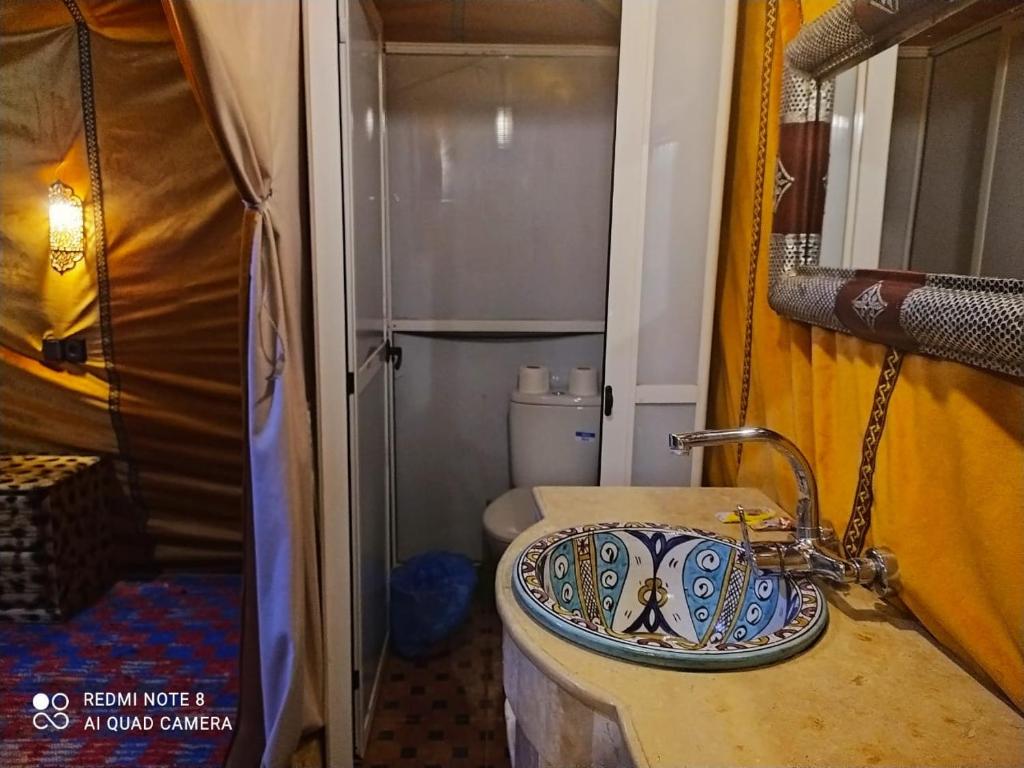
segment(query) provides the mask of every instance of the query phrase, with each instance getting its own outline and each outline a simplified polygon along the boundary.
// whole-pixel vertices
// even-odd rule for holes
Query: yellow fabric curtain
[[[950,362],[907,354],[890,401],[886,425],[879,445],[874,482],[873,522],[869,541],[894,549],[903,575],[902,599],[928,630],[967,665],[989,676],[1019,708],[1024,708],[1024,469],[1024,387],[1023,383]],[[768,240],[771,224],[782,48],[799,29],[833,4],[827,0],[754,0],[741,4],[714,336],[709,422],[716,427],[740,423],[744,388],[744,340],[751,322],[747,424],[767,426],[791,437],[814,463],[824,519],[832,521],[841,536],[853,508],[865,434],[886,349],[848,336],[788,321],[775,314],[767,304]],[[717,449],[708,455],[706,481],[710,484],[761,487],[786,506],[794,501],[786,469],[763,448],[746,447],[739,462],[736,450]]]
[[[258,8],[232,0],[164,0],[164,8],[188,77],[245,205],[243,245],[249,274],[246,343],[248,466],[250,482],[251,523],[247,554],[256,583],[247,582],[243,676],[255,668],[253,654],[258,652],[263,728],[266,744],[260,764],[266,768],[287,766],[303,734],[322,727],[322,659],[312,434],[306,377],[312,353],[303,317],[308,308],[309,263],[304,216],[300,4],[284,0],[260,3]],[[229,766],[253,766],[254,741],[240,735],[227,762]],[[244,687],[241,729],[251,734],[252,693]],[[252,637],[253,617],[259,634]]]

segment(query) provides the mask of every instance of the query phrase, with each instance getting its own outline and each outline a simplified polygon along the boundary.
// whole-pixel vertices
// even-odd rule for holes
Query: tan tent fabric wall
[[[159,561],[234,560],[240,556],[243,431],[240,352],[241,205],[225,166],[197,107],[159,5],[148,2],[151,41],[143,45],[98,34],[92,38],[102,173],[104,178],[112,327],[122,391],[120,407]]]
[[[106,362],[102,351],[97,253],[85,141],[76,28],[67,8],[58,0],[6,0],[0,8],[0,229],[2,237],[0,312],[0,451],[94,452],[126,460],[138,476],[136,499],[161,563],[238,562],[241,550],[242,422],[239,321],[241,207],[230,176],[195,103],[159,4],[118,0],[79,0],[77,5],[89,26],[106,231],[110,321],[122,432],[120,442],[113,426]],[[59,177],[85,201],[87,251],[85,261],[61,276],[48,266],[47,187]],[[88,364],[52,369],[41,363],[41,338],[84,335],[90,348]],[[140,560],[146,553],[136,548],[130,559]]]
[[[287,765],[303,734],[322,727],[322,659],[312,434],[307,377],[313,352],[308,330],[310,274],[305,214],[300,3],[285,0],[260,3],[258,12],[234,0],[163,0],[187,74],[246,205],[244,242],[249,258],[248,336],[246,345],[248,457],[251,480],[252,528],[247,555],[255,567],[256,595],[247,581],[247,601],[255,597],[265,744],[261,765],[270,768]],[[250,767],[253,745],[236,737],[228,765]],[[250,634],[253,602],[247,602],[242,669],[249,670],[254,637]],[[242,727],[249,727],[251,694],[243,692]]]
[[[116,453],[116,442],[107,410],[109,390],[102,356],[94,356],[85,364],[68,373],[53,370],[41,363],[40,344],[44,334],[84,337],[90,350],[100,350],[100,332],[95,265],[95,235],[86,216],[86,261],[62,276],[50,269],[47,189],[58,176],[84,197],[90,188],[78,75],[76,33],[61,3],[20,1],[0,5],[0,275],[0,450],[7,452],[58,451]]]

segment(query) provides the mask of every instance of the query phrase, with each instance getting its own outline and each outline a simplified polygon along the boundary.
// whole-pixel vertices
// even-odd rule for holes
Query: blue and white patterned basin
[[[748,567],[740,547],[734,540],[704,531],[650,523],[605,523],[561,530],[531,543],[517,558],[513,575],[513,589],[522,607],[539,623],[568,640],[604,654],[651,665],[699,669],[724,669],[757,666],[780,660],[803,650],[818,637],[827,624],[827,605],[819,588],[811,580],[769,575],[756,576]]]

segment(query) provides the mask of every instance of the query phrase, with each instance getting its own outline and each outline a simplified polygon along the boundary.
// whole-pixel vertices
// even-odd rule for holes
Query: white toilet
[[[596,370],[582,365],[570,371],[568,392],[551,392],[549,371],[542,366],[532,365],[520,368],[518,385],[511,395],[509,410],[509,440],[512,488],[487,506],[482,518],[490,552],[499,558],[514,538],[541,517],[532,496],[533,486],[554,485],[595,485],[598,479],[599,461],[600,396],[598,391]]]

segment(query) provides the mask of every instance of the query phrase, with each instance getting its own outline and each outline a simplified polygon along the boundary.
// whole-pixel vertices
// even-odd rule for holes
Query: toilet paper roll
[[[547,367],[539,365],[530,364],[519,367],[518,380],[518,390],[523,393],[532,394],[544,394],[550,391],[550,373]]]
[[[569,376],[569,394],[573,396],[583,397],[584,396],[593,396],[598,394],[598,382],[596,369],[589,366],[577,366],[570,371]]]

